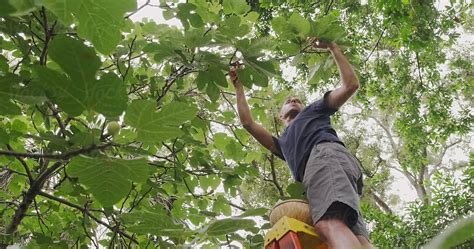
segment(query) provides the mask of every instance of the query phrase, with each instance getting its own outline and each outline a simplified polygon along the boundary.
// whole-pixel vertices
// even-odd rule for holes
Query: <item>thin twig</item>
[[[44,221],[38,208],[38,206],[36,200],[37,199],[33,199],[33,201],[35,208],[36,214],[38,218],[38,221],[41,231],[42,229],[43,235],[44,233],[42,226],[43,225],[50,231],[49,227],[48,227]]]
[[[246,211],[247,209],[243,207],[237,205],[229,201],[228,203],[229,205],[242,211]]]
[[[173,84],[174,83],[175,83],[178,78],[185,76],[190,73],[195,72],[193,69],[194,68],[185,67],[184,65],[182,66],[181,66],[169,76],[166,80],[165,84],[162,88],[161,90],[161,94],[157,97],[156,102],[158,103],[166,94],[170,89]]]
[[[230,130],[233,134],[236,139],[244,148],[248,148],[250,146],[248,146],[242,142],[238,136],[235,131],[236,126],[232,124],[227,124],[219,121],[207,119],[202,117],[198,115],[197,117],[202,120],[212,122],[218,124],[219,124],[230,129]]]
[[[226,239],[228,248],[230,248],[231,249],[232,247],[230,243],[230,240],[228,234],[226,234]]]
[[[333,3],[334,3],[334,0],[331,0],[331,1],[325,11],[324,15],[327,15],[329,12],[331,8]]]
[[[152,191],[153,187],[150,187],[136,203],[134,202],[136,201],[133,202],[131,207],[129,211],[130,212],[136,207],[137,207],[142,200],[146,197],[146,195]]]
[[[12,72],[14,74],[21,64],[22,63],[27,59],[32,50],[32,46],[31,48],[30,46],[27,52],[22,58],[15,66]]]
[[[386,28],[384,28],[381,33],[380,36],[379,36],[377,41],[370,53],[364,61],[363,64],[367,64],[366,63],[372,55],[376,48],[378,48],[380,42],[382,37],[383,37],[384,33],[386,30]]]
[[[239,49],[235,49],[232,55],[229,60],[229,66],[237,66],[235,64],[237,63],[235,62],[232,62],[238,50]],[[238,63],[238,60],[237,62]]]
[[[131,66],[131,58],[133,51],[133,47],[135,42],[137,38],[137,35],[135,35],[130,45],[128,45],[129,49],[128,58],[128,65],[122,79],[123,79],[124,82],[125,80],[125,79],[127,76],[129,72],[129,70]]]
[[[275,166],[274,156],[272,153],[269,157],[268,155],[267,158],[269,162],[270,163],[272,180],[271,180],[277,189],[281,197],[284,197],[285,195],[283,189],[278,182],[278,178],[277,178]]]
[[[113,63],[109,65],[101,68],[98,70],[104,71],[102,70],[110,69],[115,66],[117,66],[117,64],[115,63]],[[143,55],[147,55],[145,54],[147,53],[143,52],[138,55],[131,57],[130,60],[131,61],[138,58],[142,57]],[[127,61],[128,63],[128,60]]]
[[[85,225],[84,220],[86,217],[85,213],[84,215],[83,213],[83,220],[81,224],[82,224],[82,227],[85,234],[90,240],[94,245],[96,249],[98,249],[99,248],[96,242],[92,237],[87,230]]]
[[[124,17],[126,19],[130,18],[130,17],[138,12],[142,9],[150,4],[151,0],[147,0],[144,4],[139,7],[134,11]]]
[[[132,185],[129,192],[128,193],[126,197],[122,203],[120,208],[119,213],[122,213],[122,211],[126,202],[129,198],[131,194],[135,187],[133,184]]]
[[[223,98],[233,110],[235,114],[239,114],[238,113],[231,101],[227,98],[226,94],[225,93],[227,92],[221,91],[221,94]]]
[[[212,26],[210,27],[204,32],[203,37],[204,37],[212,30]]]
[[[2,169],[7,171],[10,172],[26,177],[28,177],[27,175],[21,172],[19,172],[15,170],[11,169],[6,166],[2,166]]]
[[[65,138],[67,133],[66,134],[66,129],[64,124],[59,114],[59,112],[53,104],[49,102],[47,102],[48,107],[51,109],[52,113],[56,120],[60,128],[60,131],[63,138]]]
[[[31,173],[27,164],[22,157],[17,156],[16,158],[22,165],[28,177],[30,184],[32,183],[34,179]],[[8,144],[7,143],[7,148],[9,151],[13,151],[13,148]]]

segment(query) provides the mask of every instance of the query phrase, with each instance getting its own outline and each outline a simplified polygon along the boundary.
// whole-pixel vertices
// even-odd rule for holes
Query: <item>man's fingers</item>
[[[327,44],[318,39],[316,39],[313,41],[313,45],[316,47],[326,47],[327,45]]]
[[[319,39],[316,37],[308,37],[309,42],[313,44],[314,43]]]
[[[331,47],[331,46],[333,42],[330,42],[324,41],[317,37],[308,37],[309,42],[311,43],[313,47],[318,48],[327,48]]]
[[[241,67],[245,64],[238,62],[240,61],[235,61],[237,62],[234,62],[230,64],[231,66],[231,68],[235,68],[238,69],[243,68]]]
[[[241,69],[244,64],[243,63],[239,63],[237,60],[236,62],[232,63],[230,68],[229,71],[229,76],[230,76],[232,81],[233,81],[237,79],[237,75],[236,71],[239,69]]]
[[[236,75],[237,68],[232,67],[231,69],[230,67],[229,74],[229,75],[233,76],[237,76]]]
[[[310,39],[310,43],[311,43],[313,47],[320,47],[322,43],[320,39],[317,37],[311,37]]]
[[[229,77],[233,84],[235,84],[235,80],[236,81],[238,77],[236,72],[236,68],[232,67],[229,71]]]

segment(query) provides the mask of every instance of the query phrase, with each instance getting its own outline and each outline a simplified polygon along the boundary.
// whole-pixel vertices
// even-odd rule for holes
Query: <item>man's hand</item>
[[[327,105],[332,108],[338,108],[342,106],[356,91],[359,86],[359,81],[356,75],[347,59],[339,48],[335,42],[324,42],[317,38],[310,38],[312,48],[317,49],[322,49],[330,51],[337,65],[340,76],[343,85],[337,88],[330,93],[327,99]]]
[[[231,81],[235,88],[241,87],[242,85],[239,80],[237,75],[236,71],[240,66],[238,65],[236,66],[232,66],[229,71],[229,76]]]
[[[319,49],[324,49],[332,51],[333,50],[337,48],[337,44],[334,42],[324,42],[322,41],[318,38],[310,38],[310,43],[311,41],[312,48]]]

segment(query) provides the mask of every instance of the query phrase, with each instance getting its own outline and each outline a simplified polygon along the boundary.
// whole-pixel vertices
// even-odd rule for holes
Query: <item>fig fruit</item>
[[[112,121],[107,124],[107,133],[112,136],[114,136],[118,134],[120,132],[121,126],[117,121]]]

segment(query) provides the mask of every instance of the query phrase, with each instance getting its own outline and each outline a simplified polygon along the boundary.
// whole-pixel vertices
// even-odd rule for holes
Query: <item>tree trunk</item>
[[[377,204],[385,213],[389,214],[393,214],[393,212],[389,206],[373,191],[370,189],[368,190],[370,194]]]

